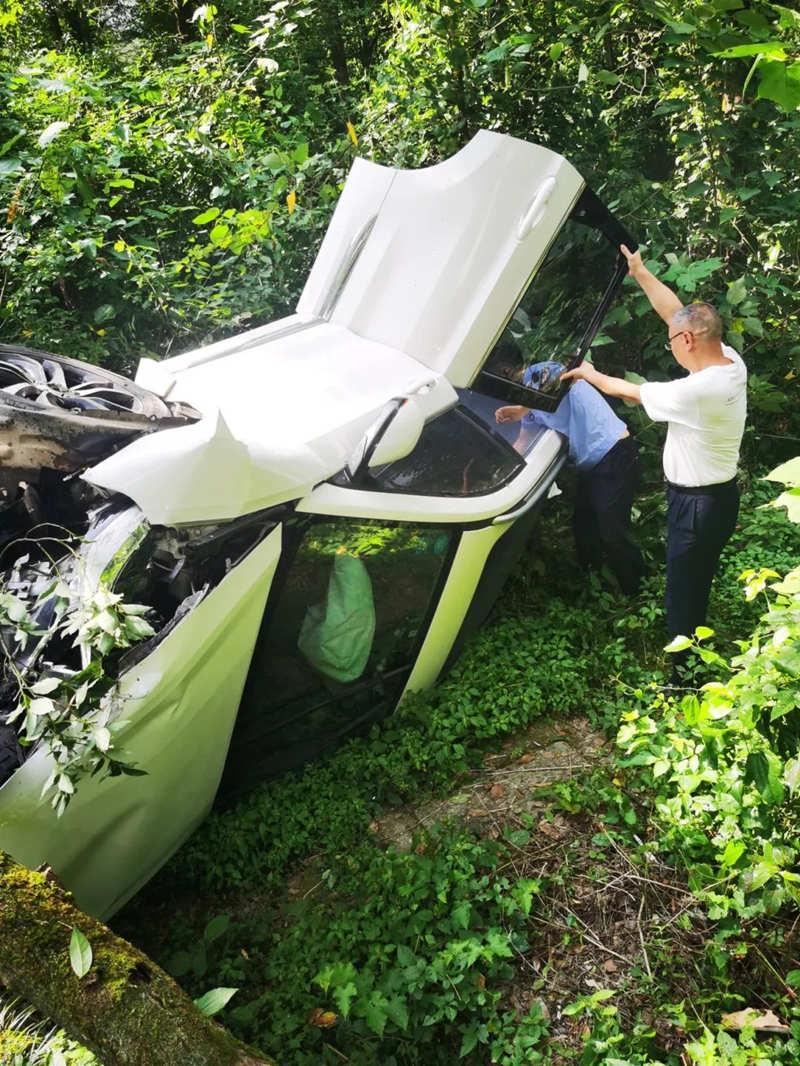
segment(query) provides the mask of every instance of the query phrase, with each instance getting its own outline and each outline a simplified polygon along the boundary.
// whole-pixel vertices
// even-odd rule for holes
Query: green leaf
[[[782,60],[786,58],[786,54],[784,42],[777,40],[758,42],[734,46],[721,51],[711,52],[713,56],[719,58],[742,58],[762,55],[766,58]]]
[[[409,1019],[408,1008],[405,999],[400,996],[394,996],[386,1000],[386,1010],[389,1017],[402,1031],[407,1030]]]
[[[796,645],[786,645],[781,648],[779,653],[775,658],[775,665],[780,671],[792,677],[800,677],[800,646]],[[800,505],[800,498],[797,503]]]
[[[772,3],[770,6],[773,10],[779,13],[779,23],[782,29],[795,29],[800,28],[800,13],[784,6]]]
[[[788,761],[785,766],[783,779],[790,792],[794,794],[800,785],[800,757]]]
[[[754,316],[750,316],[743,319],[743,324],[746,332],[753,336],[761,338],[764,334],[763,324],[760,319]]]
[[[530,831],[525,829],[519,829],[507,832],[506,837],[511,844],[520,848],[524,847],[529,843],[531,836]]]
[[[747,289],[744,277],[734,281],[728,285],[726,296],[729,304],[732,306],[736,306],[742,302],[747,296]]]
[[[387,1004],[384,996],[379,991],[374,991],[364,1007],[363,1014],[368,1027],[379,1037],[383,1035],[388,1017]]]
[[[205,224],[216,219],[220,213],[220,208],[216,207],[211,207],[202,213],[196,216],[191,220],[193,224],[200,225]]]
[[[669,644],[665,646],[663,650],[668,653],[673,653],[685,650],[692,646],[692,641],[687,636],[678,635],[671,640]]]
[[[81,979],[86,975],[91,967],[93,955],[91,946],[85,935],[78,929],[73,926],[69,947],[70,965],[76,976]]]
[[[332,997],[337,1006],[342,1017],[347,1019],[350,1012],[352,1002],[359,993],[355,984],[349,981],[334,988],[332,992]]]
[[[459,1051],[459,1058],[463,1058],[473,1050],[477,1046],[478,1040],[478,1031],[477,1027],[472,1027],[463,1034],[461,1045]]]
[[[218,246],[224,243],[230,235],[230,227],[224,224],[219,224],[212,229],[209,235],[209,238],[212,244]]]
[[[786,112],[791,112],[800,107],[800,62],[789,64],[781,62],[765,62],[759,66],[759,81],[757,96],[762,99],[769,99],[776,103]]]
[[[220,914],[211,919],[204,931],[203,938],[207,944],[213,943],[227,931],[230,925],[230,916],[226,914]]]
[[[451,914],[451,918],[454,928],[464,930],[468,928],[472,909],[471,904],[467,901],[463,901],[455,906]]]
[[[399,966],[406,967],[413,963],[415,959],[415,954],[405,945],[401,944],[397,946],[397,959]]]
[[[737,840],[733,841],[729,841],[722,854],[720,861],[723,866],[734,866],[739,859],[745,852],[745,845],[742,841]]]
[[[558,60],[564,51],[564,44],[557,42],[550,45],[548,52],[550,60],[554,62]]]
[[[16,158],[10,158],[6,159],[0,159],[0,177],[17,172],[22,168],[22,163],[20,159]]]
[[[112,305],[107,303],[101,305],[96,308],[93,314],[93,320],[95,324],[100,324],[109,321],[114,318],[116,314],[116,308]]]
[[[193,1001],[200,1012],[205,1016],[210,1017],[216,1014],[225,1007],[229,1001],[238,990],[238,988],[234,988],[219,987],[210,990],[200,997]]]
[[[664,20],[673,33],[680,35],[688,35],[696,32],[697,28],[695,25],[684,22],[666,19]]]
[[[49,144],[65,130],[69,127],[70,123],[63,121],[55,121],[46,127],[39,136],[37,143],[41,147],[45,147]]]
[[[745,765],[746,779],[753,781],[765,802],[771,806],[781,802],[784,795],[783,772],[783,761],[770,750],[751,753],[747,757]]]
[[[695,637],[700,641],[707,639],[714,635],[714,630],[706,626],[698,626],[695,630]]]

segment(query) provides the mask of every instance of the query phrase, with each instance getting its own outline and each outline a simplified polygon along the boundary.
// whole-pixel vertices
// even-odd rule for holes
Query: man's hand
[[[627,262],[630,276],[636,281],[646,295],[657,314],[669,325],[672,317],[683,305],[675,293],[653,275],[644,263],[640,251],[632,252],[626,245],[622,244],[619,249]]]
[[[509,405],[498,408],[495,413],[496,422],[500,424],[518,422],[530,411],[530,408],[520,405]]]
[[[561,380],[577,380],[581,379],[586,381],[590,384],[595,384],[599,373],[592,363],[584,360],[581,364],[572,370],[565,372],[561,375]]]
[[[627,246],[622,244],[619,249],[627,261],[630,276],[636,279],[647,270],[643,262],[640,251],[631,252]]]
[[[584,380],[604,394],[617,397],[633,403],[641,403],[640,385],[622,379],[603,374],[587,361],[584,361],[576,368],[562,375],[562,380]]]

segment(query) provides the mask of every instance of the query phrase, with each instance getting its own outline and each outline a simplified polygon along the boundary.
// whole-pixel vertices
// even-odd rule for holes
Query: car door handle
[[[556,178],[552,176],[544,180],[519,223],[517,231],[517,238],[519,242],[523,241],[541,220],[548,202],[556,184]]]

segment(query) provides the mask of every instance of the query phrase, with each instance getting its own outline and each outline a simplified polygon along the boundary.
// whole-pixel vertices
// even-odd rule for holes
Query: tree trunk
[[[150,959],[98,921],[81,913],[49,872],[31,872],[0,851],[0,981],[93,1052],[108,1066],[275,1066],[253,1049],[246,1047],[215,1022],[203,1016],[176,983]],[[94,957],[89,971],[81,980],[73,973],[68,956],[72,927],[79,929],[90,942]]]

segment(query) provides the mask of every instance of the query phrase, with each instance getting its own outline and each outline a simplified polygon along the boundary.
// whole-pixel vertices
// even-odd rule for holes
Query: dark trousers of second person
[[[573,518],[573,529],[579,561],[584,565],[599,569],[605,561],[616,577],[623,592],[632,596],[637,592],[646,568],[642,554],[631,533],[631,508],[639,482],[638,444],[632,437],[624,437],[616,443],[597,465],[588,471],[579,471],[576,489],[576,499]]]
[[[667,483],[668,520],[667,525],[667,562],[666,615],[669,637],[682,635],[691,637],[697,627],[705,624],[710,590],[722,550],[735,529],[739,507],[739,491],[735,480],[697,488],[686,488]]]

